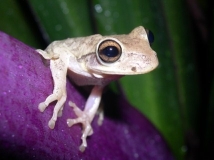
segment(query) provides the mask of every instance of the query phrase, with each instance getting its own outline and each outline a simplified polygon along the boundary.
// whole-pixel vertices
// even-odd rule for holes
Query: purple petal
[[[18,159],[63,159],[67,160],[74,159],[97,159],[110,160],[115,159],[119,160],[132,159],[157,160],[169,160],[174,159],[166,143],[159,132],[155,128],[145,117],[128,104],[128,102],[122,97],[118,98],[117,106],[120,116],[116,118],[106,115],[102,126],[97,126],[97,116],[92,124],[95,133],[87,139],[88,146],[83,154],[78,150],[81,142],[81,125],[76,125],[69,128],[66,123],[66,119],[75,117],[72,108],[69,107],[67,100],[64,108],[62,117],[58,118],[55,129],[51,130],[48,126],[48,122],[52,115],[54,102],[42,113],[38,110],[38,104],[43,101],[52,91],[53,87],[53,83],[49,67],[35,50],[29,47],[15,39],[1,32],[0,33],[0,93],[0,153],[0,159],[5,159],[9,158]],[[72,101],[82,108],[83,108],[86,100],[75,88],[71,83],[67,83],[68,100]]]

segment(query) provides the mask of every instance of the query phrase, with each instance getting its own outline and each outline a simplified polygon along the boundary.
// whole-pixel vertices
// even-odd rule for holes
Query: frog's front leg
[[[75,113],[77,117],[76,119],[68,119],[67,122],[68,126],[70,127],[75,124],[78,123],[82,123],[83,127],[82,135],[81,140],[82,138],[82,143],[80,147],[79,146],[80,151],[82,151],[83,152],[87,146],[86,138],[91,135],[93,134],[93,130],[91,126],[91,123],[98,109],[101,99],[103,87],[101,86],[94,86],[88,99],[87,100],[85,107],[85,108],[83,111],[78,108],[73,102],[69,102],[69,104],[72,108],[73,107]]]
[[[50,68],[51,70],[54,83],[54,87],[53,92],[52,94],[48,96],[44,102],[40,103],[38,107],[41,112],[43,112],[50,103],[57,100],[57,102],[54,108],[53,114],[51,119],[50,119],[48,124],[51,129],[52,129],[55,127],[55,123],[57,119],[57,116],[61,116],[63,108],[63,106],[65,102],[67,97],[66,90],[66,77],[68,65],[68,59],[70,59],[66,57],[66,54],[62,55],[58,59],[54,59],[51,57],[49,57],[50,59]],[[44,58],[48,58],[49,55],[52,55],[50,54],[48,54],[44,51],[39,51],[39,52]]]

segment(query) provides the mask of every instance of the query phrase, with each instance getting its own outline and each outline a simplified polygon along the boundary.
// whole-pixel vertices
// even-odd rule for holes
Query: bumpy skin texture
[[[81,125],[76,125],[71,128],[67,127],[66,120],[69,118],[75,118],[72,108],[68,107],[68,101],[66,101],[62,117],[58,118],[54,131],[48,128],[47,123],[52,114],[54,103],[52,103],[42,115],[38,110],[38,105],[46,96],[52,92],[53,86],[52,79],[49,66],[44,64],[39,54],[33,49],[1,32],[0,33],[0,87],[0,159],[8,159],[12,157],[14,159],[91,159],[110,159],[123,160],[127,159],[162,160],[169,160],[173,159],[172,155],[161,135],[146,118],[129,105],[124,98],[119,98],[116,104],[119,115],[116,119],[106,115],[102,126],[97,126],[97,115],[92,124],[94,131],[93,136],[88,139],[88,148],[83,154],[77,149],[81,142]],[[86,100],[74,87],[71,83],[67,83],[67,91],[68,95],[67,100],[71,100],[83,109]],[[117,108],[112,108],[113,111]]]

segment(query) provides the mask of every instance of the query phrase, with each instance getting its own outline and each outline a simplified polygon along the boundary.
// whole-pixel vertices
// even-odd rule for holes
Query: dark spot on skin
[[[136,67],[132,67],[131,70],[134,72],[136,72]]]

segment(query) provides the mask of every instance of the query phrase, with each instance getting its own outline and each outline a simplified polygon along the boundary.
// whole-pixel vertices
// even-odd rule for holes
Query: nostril
[[[134,72],[136,72],[136,67],[132,67],[131,70]]]

